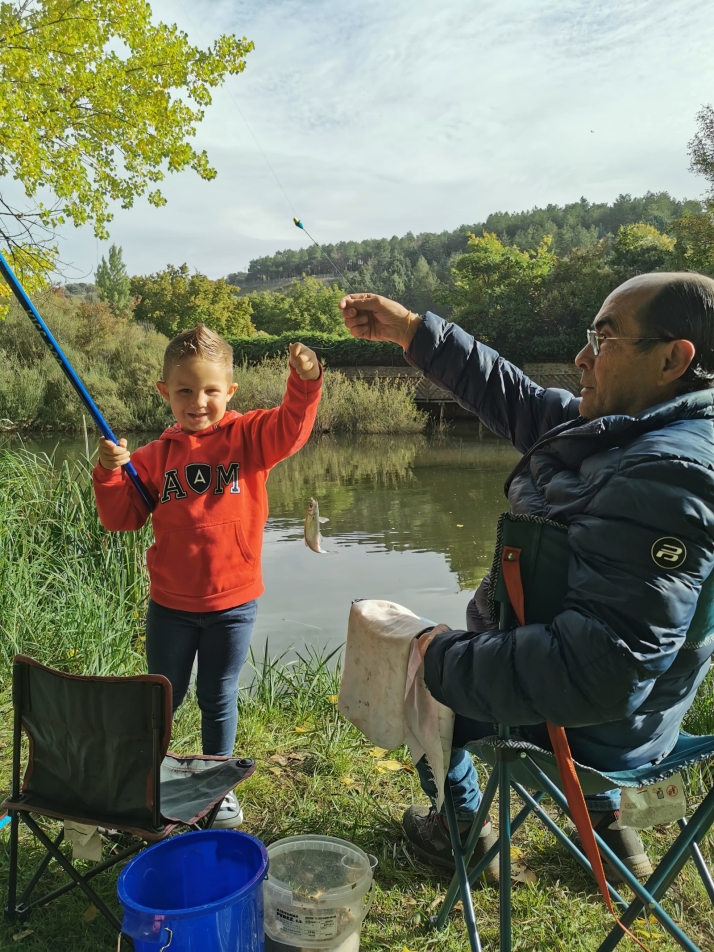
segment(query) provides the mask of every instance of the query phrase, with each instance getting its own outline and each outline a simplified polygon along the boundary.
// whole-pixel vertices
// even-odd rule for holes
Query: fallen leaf
[[[270,772],[277,776],[281,776],[283,772],[281,768],[279,767],[271,767],[267,769],[270,771],[268,772]]]
[[[369,756],[379,759],[384,757],[388,750],[380,747],[374,747],[369,750]]]
[[[404,945],[401,951],[402,952],[413,952],[413,950],[410,950],[405,946]]]
[[[377,765],[377,770],[380,772],[385,772],[387,771],[394,772],[402,770],[404,765],[400,762],[395,760],[382,760]]]
[[[427,910],[432,911],[441,904],[445,897],[445,895],[438,895],[429,905]]]
[[[299,762],[303,762],[306,758],[307,755],[302,753],[288,753],[287,757],[289,761]]]
[[[349,787],[355,784],[356,780],[353,778],[348,776],[344,776],[340,778],[340,782]]]
[[[338,702],[339,696],[337,695],[331,695],[326,699],[332,704],[337,704]]]
[[[511,860],[516,860],[524,854],[521,849],[511,846],[510,852]]]
[[[31,929],[26,929],[22,931],[13,935],[13,941],[20,941],[26,937],[32,934],[33,930]]]
[[[93,903],[85,910],[83,918],[85,922],[91,922],[95,919],[98,914],[98,909]]]
[[[465,527],[464,526],[463,524],[456,524],[456,527],[461,528]]]
[[[529,869],[524,865],[516,863],[511,866],[511,877],[512,881],[528,884],[534,884],[538,881],[535,872]]]
[[[270,762],[274,762],[283,767],[286,767],[288,763],[288,758],[285,756],[277,753],[269,757]]]
[[[294,732],[298,734],[305,734],[310,732],[311,731],[307,728],[301,727],[294,727]]]

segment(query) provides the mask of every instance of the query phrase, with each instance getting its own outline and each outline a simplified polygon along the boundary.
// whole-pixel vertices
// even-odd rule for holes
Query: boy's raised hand
[[[289,363],[303,380],[315,380],[319,378],[321,372],[321,368],[315,353],[309,348],[303,344],[299,343],[289,344]]]
[[[129,462],[130,457],[130,453],[127,447],[127,440],[122,437],[117,444],[100,437],[98,450],[99,460],[102,467],[108,470],[112,470],[120,467]]]

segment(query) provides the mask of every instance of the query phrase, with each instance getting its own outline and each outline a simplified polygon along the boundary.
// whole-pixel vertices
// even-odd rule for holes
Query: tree
[[[696,117],[698,128],[694,136],[688,144],[690,159],[690,168],[693,172],[702,174],[709,184],[711,198],[714,199],[714,109],[710,104],[700,110]]]
[[[169,264],[165,270],[148,276],[135,277],[131,279],[131,294],[139,299],[134,312],[135,321],[150,323],[160,332],[171,338],[181,331],[202,323],[224,336],[251,336],[256,332],[251,320],[251,304],[247,297],[239,297],[236,289],[226,284],[224,278],[214,281],[199,273],[191,274],[186,264],[177,268]]]
[[[524,345],[536,328],[536,298],[539,288],[556,263],[556,258],[550,249],[551,239],[546,237],[535,251],[522,251],[516,247],[504,245],[495,234],[485,233],[480,237],[471,235],[467,253],[458,258],[454,266],[455,286],[450,295],[454,310],[454,320],[481,340],[504,351],[506,356],[517,360]]]
[[[622,281],[639,274],[665,269],[672,266],[673,258],[672,253],[675,243],[672,237],[660,233],[653,225],[641,223],[620,226],[612,247],[610,266],[619,278]]]
[[[190,45],[187,35],[173,25],[151,23],[151,6],[144,0],[14,0],[0,4],[0,179],[10,176],[22,184],[29,206],[16,208],[9,197],[0,195],[0,236],[31,290],[41,284],[57,256],[50,231],[62,223],[91,224],[97,237],[106,239],[112,200],[127,208],[148,191],[148,202],[158,207],[166,202],[157,184],[169,173],[190,167],[206,180],[216,176],[205,152],[197,152],[189,142],[211,101],[211,89],[221,84],[227,74],[240,73],[253,44],[233,36],[221,36],[206,50]],[[48,207],[39,196],[41,192],[53,194],[55,203]],[[10,291],[2,284],[0,296],[8,297]]]
[[[107,263],[103,255],[101,262],[97,268],[95,280],[100,299],[106,303],[114,314],[118,316],[127,316],[130,310],[131,294],[131,282],[122,258],[122,248],[112,244],[109,250]]]
[[[692,270],[714,276],[714,201],[708,207],[707,213],[702,215],[687,214],[678,219],[670,225],[669,231],[675,240],[674,256],[677,270]]]
[[[345,292],[339,286],[325,284],[309,274],[293,284],[287,293],[275,292],[254,292],[246,296],[252,308],[252,319],[256,330],[276,335],[290,331],[314,331],[349,336],[337,304]]]

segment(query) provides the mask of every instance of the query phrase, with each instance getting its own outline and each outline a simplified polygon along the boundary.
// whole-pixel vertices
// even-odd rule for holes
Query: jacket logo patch
[[[210,487],[212,480],[212,468],[210,464],[204,463],[192,463],[185,466],[185,473],[186,481],[190,489],[199,494],[206,492]]]
[[[666,569],[675,569],[681,567],[685,562],[687,555],[687,551],[683,542],[673,537],[662,537],[656,541],[652,547],[651,554],[653,560],[658,567]]]

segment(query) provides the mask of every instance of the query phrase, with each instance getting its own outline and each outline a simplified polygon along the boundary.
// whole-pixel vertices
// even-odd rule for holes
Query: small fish
[[[321,554],[326,554],[326,550],[321,548],[321,544],[322,540],[320,532],[320,524],[328,522],[328,518],[319,516],[319,506],[317,501],[313,498],[311,498],[304,524],[304,533],[305,545],[315,552]]]

